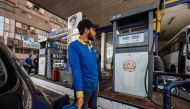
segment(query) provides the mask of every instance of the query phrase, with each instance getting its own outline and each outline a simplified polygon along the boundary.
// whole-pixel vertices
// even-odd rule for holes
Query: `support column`
[[[158,38],[159,40],[159,36],[157,32],[155,35],[155,51],[157,55],[158,53],[159,47],[158,42],[159,44]]]
[[[101,33],[101,73],[104,69],[104,63],[105,65],[104,59],[105,45],[105,40],[106,36],[105,33]]]
[[[154,64],[153,60],[154,62],[153,57],[153,52],[152,54],[153,47],[152,49],[154,42],[153,44],[154,40],[153,42],[154,38],[153,29],[153,11],[150,11],[149,14],[149,53],[148,51],[149,55],[149,59],[148,70],[148,76],[147,74],[148,80],[148,86],[147,84],[148,88],[147,86],[148,90],[147,88],[148,94],[148,95],[151,99],[152,98],[152,94],[153,90],[152,91],[153,80],[153,76]]]

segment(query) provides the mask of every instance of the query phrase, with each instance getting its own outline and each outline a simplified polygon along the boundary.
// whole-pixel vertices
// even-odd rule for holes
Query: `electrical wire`
[[[156,105],[161,106],[159,107],[164,107],[158,103],[151,98],[148,93],[147,84],[146,86],[147,81],[148,67],[150,63],[150,57],[153,53],[153,48],[155,41],[155,34],[153,37],[153,42],[151,46],[150,52],[148,54],[148,61],[147,65],[144,79],[144,83],[145,91],[147,95],[147,98],[151,101]]]

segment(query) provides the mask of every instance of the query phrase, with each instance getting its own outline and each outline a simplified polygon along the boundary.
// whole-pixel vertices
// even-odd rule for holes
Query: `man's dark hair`
[[[80,21],[77,27],[79,31],[80,36],[81,35],[85,33],[84,32],[85,28],[96,28],[99,26],[94,24],[89,20],[88,19],[84,19]]]
[[[32,54],[29,54],[29,57],[32,57]]]

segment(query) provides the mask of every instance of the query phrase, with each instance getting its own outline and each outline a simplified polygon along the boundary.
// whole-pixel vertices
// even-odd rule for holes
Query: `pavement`
[[[44,95],[44,96],[48,97],[47,98],[51,103],[58,98],[62,96],[62,95],[56,93],[46,89],[39,86],[37,86],[42,92]],[[98,109],[103,109],[105,108],[98,107]],[[73,102],[73,99],[71,99],[71,102]]]
[[[41,90],[45,97],[49,98],[48,99],[51,103],[57,99],[58,98],[62,96],[63,95],[58,94],[46,89],[39,86],[37,86],[39,90],[40,89]]]
[[[51,91],[49,90],[51,89],[47,90],[48,88],[46,89],[38,86],[38,87],[44,94],[49,100],[51,102],[52,102],[63,95],[60,94],[63,94],[58,92],[56,93]],[[177,97],[172,97],[172,103],[176,109],[190,109],[188,108],[190,105],[190,103],[186,102],[185,102],[182,100],[175,98]],[[190,100],[190,90],[188,89],[186,90],[179,90],[178,93],[179,91],[178,95],[189,100]],[[162,93],[156,93],[154,94],[159,96],[154,96],[154,100],[158,102],[160,104],[162,104],[163,98],[161,97],[163,97]],[[109,93],[110,95],[109,91],[102,91],[104,92],[110,97],[114,95],[113,92],[110,96]],[[127,99],[127,97],[125,96],[119,96],[118,100],[119,99],[120,101],[123,97],[123,99]],[[38,77],[38,78],[43,80],[44,79],[44,81],[47,81],[52,82],[52,81],[41,78]],[[128,101],[129,101],[133,98],[130,97]],[[102,109],[104,108],[98,107],[98,109]],[[62,84],[58,82],[59,83],[55,83],[58,84],[62,85]],[[71,98],[71,102],[73,101]],[[141,104],[143,103],[145,102],[141,102]],[[37,75],[32,75],[35,76]],[[116,97],[118,97],[117,95]],[[106,109],[105,107],[104,109]],[[136,101],[135,102],[136,104]]]

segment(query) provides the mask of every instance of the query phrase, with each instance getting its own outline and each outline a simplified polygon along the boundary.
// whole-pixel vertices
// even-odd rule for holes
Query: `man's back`
[[[32,59],[30,58],[26,58],[25,61],[26,64],[28,65],[32,65]]]
[[[33,63],[36,65],[38,65],[38,58],[34,58]]]
[[[164,65],[160,57],[158,56],[154,56],[154,71],[164,71]]]

